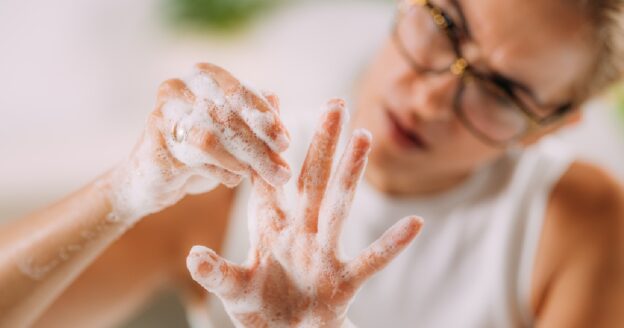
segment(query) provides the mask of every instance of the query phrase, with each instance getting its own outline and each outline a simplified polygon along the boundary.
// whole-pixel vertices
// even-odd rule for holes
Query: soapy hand
[[[137,218],[172,205],[188,193],[208,192],[220,183],[230,187],[236,186],[242,178],[254,174],[274,187],[283,184],[290,178],[290,169],[279,154],[288,148],[289,136],[279,118],[277,98],[272,94],[262,95],[245,86],[224,69],[211,64],[196,64],[194,74],[184,81],[179,79],[172,79],[164,82],[159,88],[156,108],[149,116],[146,129],[128,160],[114,170],[112,175],[113,209],[116,216]]]
[[[369,278],[384,267],[414,239],[423,223],[416,217],[407,217],[397,223],[354,259],[345,262],[339,252],[339,237],[367,160],[371,142],[369,133],[363,129],[355,131],[336,169],[331,176],[333,157],[345,115],[343,100],[331,100],[328,104],[310,147],[298,181],[298,204],[291,214],[285,206],[282,188],[273,186],[254,175],[252,179],[253,193],[249,208],[249,224],[251,249],[246,263],[239,265],[226,261],[209,248],[194,246],[187,258],[187,266],[193,278],[205,288],[219,297],[237,327],[340,327],[345,324],[347,310],[359,287]]]

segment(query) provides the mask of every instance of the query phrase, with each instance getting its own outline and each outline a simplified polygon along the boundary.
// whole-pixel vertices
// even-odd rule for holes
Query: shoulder
[[[546,224],[557,227],[559,237],[565,240],[573,237],[578,242],[585,240],[598,239],[593,241],[607,241],[609,236],[616,234],[624,213],[624,194],[621,185],[611,176],[603,170],[590,164],[575,161],[554,187],[551,193],[547,209]]]
[[[532,306],[537,314],[547,303],[558,302],[573,295],[582,296],[591,302],[597,291],[600,281],[606,281],[620,269],[614,266],[624,255],[620,244],[624,241],[624,193],[621,185],[605,171],[593,165],[575,161],[554,187],[550,195],[533,274]],[[591,311],[591,307],[583,305],[587,311]],[[578,311],[579,316],[584,311]]]
[[[618,200],[617,196],[622,196],[622,187],[617,180],[604,170],[594,165],[578,161],[571,164],[568,170],[554,187],[552,195],[552,199],[561,205],[567,207],[575,204],[583,206],[592,205],[601,205]]]
[[[547,208],[542,239],[543,245],[551,247],[555,263],[561,263],[558,269],[564,269],[566,265],[591,265],[587,263],[580,263],[592,261],[594,266],[606,263],[614,256],[614,252],[620,251],[616,245],[624,239],[624,234],[622,228],[624,221],[624,193],[621,185],[605,171],[590,164],[579,162],[574,162],[552,190]]]

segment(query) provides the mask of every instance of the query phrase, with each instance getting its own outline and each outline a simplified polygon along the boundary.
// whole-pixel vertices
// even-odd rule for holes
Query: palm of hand
[[[339,100],[331,100],[318,128],[310,147],[298,181],[298,205],[291,214],[284,205],[283,191],[281,187],[273,187],[254,175],[252,180],[254,191],[249,208],[249,227],[252,247],[247,262],[242,265],[234,264],[220,257],[212,250],[199,246],[194,246],[187,259],[187,265],[194,279],[222,300],[230,316],[239,327],[339,327],[345,322],[348,305],[363,282],[386,265],[415,237],[421,226],[421,221],[413,217],[405,218],[396,224],[352,261],[343,261],[337,249],[343,222],[347,215],[359,180],[365,166],[370,145],[370,137],[364,130],[355,132],[330,181],[333,157],[344,117],[344,103]]]

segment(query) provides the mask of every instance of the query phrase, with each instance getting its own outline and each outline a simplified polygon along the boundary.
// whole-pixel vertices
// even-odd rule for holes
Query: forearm
[[[115,327],[120,325],[149,303],[153,296],[164,290],[174,288],[180,292],[183,300],[194,299],[198,310],[205,312],[205,291],[192,280],[183,264],[188,250],[193,244],[201,242],[216,248],[221,249],[228,222],[230,205],[234,195],[234,190],[222,187],[204,194],[186,197],[175,205],[142,219],[138,224],[127,231],[91,263],[54,301],[37,320],[33,327],[64,327],[69,325],[77,327]]]
[[[156,106],[148,118],[146,128],[131,154],[117,169],[57,204],[0,230],[0,326],[23,326],[31,321],[97,256],[139,218],[157,212],[174,204],[187,194],[208,192],[220,184],[234,188],[244,177],[255,174],[273,185],[282,185],[290,178],[290,168],[279,154],[287,149],[289,140],[288,133],[279,119],[276,96],[265,96],[250,90],[222,68],[206,63],[196,65],[194,73],[186,82],[178,79],[167,80],[159,89]]]
[[[58,203],[2,228],[0,232],[0,305],[0,326],[12,327],[25,326],[32,322],[100,253],[126,230],[130,220],[114,214],[111,193],[110,173],[104,175],[77,192],[71,195]]]

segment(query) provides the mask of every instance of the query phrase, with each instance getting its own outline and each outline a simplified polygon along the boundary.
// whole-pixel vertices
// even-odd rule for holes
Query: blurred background
[[[153,108],[156,90],[162,80],[189,74],[193,64],[202,61],[215,62],[261,89],[273,90],[280,96],[283,112],[289,114],[317,109],[327,97],[338,96],[349,98],[353,84],[378,45],[389,32],[395,1],[385,0],[338,1],[254,0],[0,0],[0,180],[0,223],[16,218],[57,199],[83,185],[115,164],[128,154],[140,133],[147,115]],[[563,140],[583,158],[602,165],[624,182],[624,87],[617,87],[604,97],[589,104],[584,122],[555,136]],[[173,295],[164,294],[128,323],[126,327],[185,326],[184,311]]]

